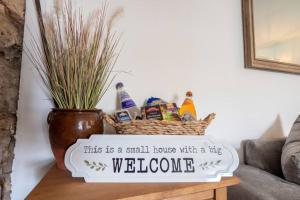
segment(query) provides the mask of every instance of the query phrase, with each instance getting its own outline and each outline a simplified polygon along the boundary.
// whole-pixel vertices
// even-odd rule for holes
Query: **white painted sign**
[[[161,135],[157,136],[139,135],[93,135],[88,139],[80,139],[67,150],[65,157],[65,164],[67,169],[71,171],[73,177],[84,177],[86,182],[202,182],[219,181],[222,176],[232,176],[233,171],[237,168],[239,162],[236,150],[230,146],[215,142],[206,136],[167,136]]]

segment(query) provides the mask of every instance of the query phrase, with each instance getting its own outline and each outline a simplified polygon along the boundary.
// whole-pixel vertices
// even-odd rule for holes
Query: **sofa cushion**
[[[289,135],[286,140],[284,147],[283,145],[281,160],[282,169],[284,176],[286,179],[295,183],[300,184],[300,116],[298,116],[298,117],[294,123]]]
[[[285,142],[285,138],[280,138],[282,139],[266,140],[247,140],[243,141],[244,151],[244,163],[261,169],[269,172],[273,174],[278,176],[283,177],[282,173],[281,164],[281,160],[282,148]]]
[[[299,199],[300,195],[300,186],[291,182],[285,180],[272,174],[257,168],[247,165],[240,165],[234,174],[240,178],[240,184],[228,188],[228,199],[231,200],[294,200]]]

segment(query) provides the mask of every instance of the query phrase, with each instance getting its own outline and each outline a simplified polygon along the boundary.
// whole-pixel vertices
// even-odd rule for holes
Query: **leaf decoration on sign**
[[[207,170],[211,168],[215,168],[217,166],[221,163],[221,160],[216,160],[218,161],[213,161],[201,163],[199,166],[202,170]]]
[[[91,169],[98,171],[104,171],[106,169],[107,165],[100,162],[97,163],[93,161],[84,160],[84,162],[88,168],[89,167]]]

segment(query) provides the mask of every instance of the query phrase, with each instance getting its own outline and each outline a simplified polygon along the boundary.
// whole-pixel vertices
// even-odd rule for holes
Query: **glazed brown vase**
[[[86,110],[58,109],[54,109],[48,114],[49,134],[50,142],[51,146],[58,168],[61,169],[66,170],[64,162],[64,157],[65,153],[69,146],[75,143],[77,139],[82,138],[89,138],[90,135],[95,134],[99,134],[103,133],[103,114],[102,110]]]

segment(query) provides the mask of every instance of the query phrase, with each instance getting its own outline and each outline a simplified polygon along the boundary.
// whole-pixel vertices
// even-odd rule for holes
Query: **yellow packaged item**
[[[185,121],[192,121],[197,119],[197,116],[194,104],[192,97],[193,95],[191,91],[188,91],[186,94],[186,98],[183,103],[180,109],[179,110],[179,114],[182,120]]]

